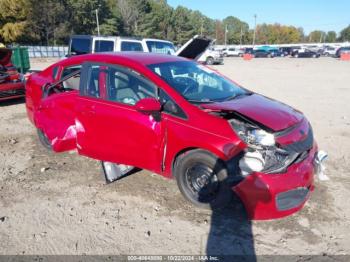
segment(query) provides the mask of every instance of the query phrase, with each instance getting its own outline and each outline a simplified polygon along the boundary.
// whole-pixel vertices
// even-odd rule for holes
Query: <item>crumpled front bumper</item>
[[[294,213],[301,209],[309,197],[314,188],[315,158],[317,151],[317,146],[315,143],[307,158],[306,157],[302,162],[293,164],[288,168],[286,173],[276,174],[268,174],[256,172],[248,176],[238,184],[231,189],[239,196],[243,203],[250,219],[259,220],[265,220],[285,217]]]

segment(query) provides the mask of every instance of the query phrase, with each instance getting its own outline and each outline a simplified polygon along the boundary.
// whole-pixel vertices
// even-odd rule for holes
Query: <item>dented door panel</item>
[[[75,91],[68,92],[57,94],[52,95],[42,100],[38,110],[34,112],[34,117],[37,128],[41,129],[51,143],[53,151],[60,152],[76,149],[76,134],[75,127],[76,105],[76,101],[79,92]]]
[[[120,163],[150,170],[156,172],[161,172],[161,157],[162,138],[164,134],[164,125],[162,121],[158,122],[151,116],[140,113],[132,106],[119,104],[87,97],[79,97],[77,105],[78,106],[76,122],[77,138],[77,145],[79,153],[96,159],[116,163]]]

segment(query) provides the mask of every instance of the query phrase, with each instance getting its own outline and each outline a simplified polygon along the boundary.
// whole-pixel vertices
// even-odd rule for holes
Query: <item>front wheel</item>
[[[222,161],[208,152],[201,150],[193,150],[178,157],[174,169],[174,173],[176,177],[177,183],[180,190],[183,195],[188,201],[201,208],[214,209],[221,208],[227,205],[232,199],[233,193],[227,181],[228,177],[227,169]]]
[[[208,57],[206,60],[206,64],[209,65],[213,65],[214,63],[214,59],[212,57]]]

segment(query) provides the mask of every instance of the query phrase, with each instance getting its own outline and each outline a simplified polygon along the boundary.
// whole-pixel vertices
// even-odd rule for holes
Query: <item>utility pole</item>
[[[98,13],[98,9],[95,10],[96,14],[96,18],[97,30],[99,36],[100,34],[99,22]]]
[[[226,47],[227,43],[227,35],[228,29],[226,24],[225,27],[225,36],[224,34],[225,38],[224,42],[225,41],[224,43]]]
[[[201,36],[203,36],[203,17],[201,20]]]
[[[257,16],[258,15],[254,14],[254,27],[253,42],[253,48],[255,46],[256,34],[256,22]]]
[[[240,48],[242,45],[242,41],[243,33],[243,29],[241,25],[240,39]]]

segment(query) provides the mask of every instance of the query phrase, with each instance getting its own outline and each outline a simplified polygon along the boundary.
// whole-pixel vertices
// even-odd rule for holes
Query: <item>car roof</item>
[[[97,62],[113,63],[115,61],[122,60],[130,62],[133,62],[144,65],[163,63],[170,62],[185,61],[189,61],[189,59],[173,55],[159,54],[155,53],[139,52],[104,52],[102,53],[97,53],[74,56],[60,61],[62,62],[60,63],[68,65],[78,63],[82,63],[86,61]]]

